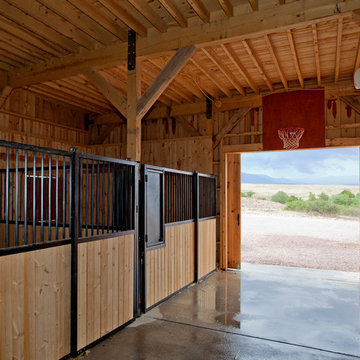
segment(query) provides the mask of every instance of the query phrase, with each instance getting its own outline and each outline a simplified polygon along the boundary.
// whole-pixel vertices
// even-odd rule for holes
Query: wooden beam
[[[230,44],[222,44],[221,46],[226,55],[227,55],[237,69],[248,84],[251,87],[255,94],[259,94],[259,90],[245,68],[240,61],[234,50],[232,48]]]
[[[233,7],[230,1],[231,0],[218,0],[218,1],[224,12],[228,17],[232,17],[233,15]]]
[[[135,18],[126,10],[121,6],[121,2],[113,0],[99,0],[100,3],[107,9],[115,15],[125,24],[131,29],[135,31],[138,34],[143,37],[147,37],[147,30],[145,26],[139,21]],[[127,52],[126,50],[126,54],[127,56]]]
[[[136,108],[136,116],[142,118],[145,114],[156,101],[162,93],[173,80],[192,56],[195,53],[196,49],[194,46],[189,46],[178,50],[154,81],[146,91],[138,102]]]
[[[174,117],[171,118],[176,120],[175,121],[179,122],[186,131],[192,136],[202,136],[198,129],[197,129],[183,116],[177,116],[176,118]]]
[[[187,20],[176,6],[173,1],[174,0],[159,0],[160,3],[167,11],[172,17],[180,26],[184,28],[188,26]]]
[[[347,105],[350,106],[353,110],[359,114],[360,114],[360,101],[358,97],[348,96],[339,97],[341,98],[339,99]]]
[[[128,0],[128,2],[148,20],[156,29],[162,33],[166,32],[167,28],[167,27],[165,23],[161,17],[151,8],[147,1],[143,0]]]
[[[231,92],[227,86],[219,79],[216,73],[206,66],[206,65],[202,60],[195,58],[193,58],[190,60],[192,64],[208,78],[211,82],[227,96],[230,97],[232,96]],[[213,97],[217,97],[213,95],[212,93]]]
[[[187,0],[188,4],[192,7],[197,14],[202,20],[205,23],[209,23],[210,19],[210,14],[208,10],[204,5],[202,1],[203,0]]]
[[[236,111],[231,117],[219,131],[217,135],[214,137],[213,142],[213,148],[215,149],[216,147],[227,133],[231,131],[238,122],[245,118],[245,117],[251,109],[252,108],[248,107],[246,108],[242,108]]]
[[[102,76],[95,70],[90,68],[82,69],[82,72],[93,85],[103,94],[105,98],[109,100],[112,105],[124,116],[126,117],[127,114],[126,109],[126,101],[112,85]]]
[[[273,61],[281,80],[283,85],[286,90],[288,90],[288,85],[287,80],[284,74],[280,64],[277,58],[275,51],[271,42],[270,36],[266,34],[265,37],[264,37],[269,51],[272,57]]]
[[[137,40],[137,57],[159,54],[175,50],[181,47],[196,45],[198,48],[217,45],[224,43],[257,37],[269,33],[274,33],[274,28],[278,32],[286,31],[290,27],[294,29],[311,25],[316,23],[334,20],[340,17],[347,18],[352,17],[352,10],[359,8],[358,0],[349,0],[340,3],[335,0],[322,0],[318,1],[295,1],[282,6],[274,7],[251,13],[244,16],[240,14],[231,18],[217,20],[207,24],[198,24],[162,34],[151,34],[146,38]],[[18,87],[49,80],[67,77],[78,73],[84,67],[94,67],[98,68],[116,65],[127,61],[127,47],[122,44],[115,44],[91,51],[78,53],[63,57],[57,58],[20,69],[14,69],[10,74],[10,86]],[[342,12],[334,15],[335,10]],[[107,0],[98,0],[103,2]]]
[[[343,19],[339,18],[341,19],[338,19],[337,36],[336,53],[335,75],[335,81],[334,79],[335,84],[337,84],[339,77],[340,70],[341,52],[342,33],[343,31]]]
[[[12,87],[8,86],[3,86],[5,87],[0,87],[0,109],[2,108],[5,103],[7,99],[10,95],[12,91]]]
[[[106,128],[102,129],[100,135],[95,139],[97,140],[93,142],[89,145],[92,145],[103,144],[106,139],[110,136],[111,132],[117,128],[120,124],[119,123],[117,124],[110,124],[104,127]]]
[[[93,122],[94,120],[94,125],[120,124],[125,123],[126,123],[126,118],[125,118],[119,113],[106,113],[108,114],[103,114],[92,117]]]
[[[290,47],[293,58],[294,63],[299,81],[302,88],[304,88],[304,82],[300,67],[300,66],[296,50],[296,47],[294,42],[293,35],[291,30],[290,28],[287,32],[289,44],[290,44]]]
[[[244,96],[246,95],[244,90],[242,86],[230,70],[221,60],[214,50],[210,48],[203,48],[202,50],[207,56],[209,58],[216,64],[219,69],[234,87],[235,89],[239,91],[240,94]]]
[[[316,69],[317,75],[317,79],[318,85],[320,88],[321,84],[321,72],[320,59],[318,42],[317,27],[316,23],[312,25],[313,39],[314,50],[315,56]]]
[[[136,60],[136,66],[134,70],[128,70],[127,75],[127,139],[127,143],[126,149],[127,157],[135,161],[141,161],[141,116],[137,114],[137,106],[139,99],[141,95],[141,76],[139,62],[140,61]]]
[[[264,80],[271,92],[273,92],[273,87],[271,83],[271,82],[267,76],[260,63],[255,54],[246,40],[242,40],[242,43],[249,55],[253,62],[257,68],[260,74]]]
[[[284,5],[285,4],[285,0],[279,0],[279,4],[282,5]]]
[[[259,9],[258,4],[258,0],[248,0],[249,3],[253,11],[258,11]]]

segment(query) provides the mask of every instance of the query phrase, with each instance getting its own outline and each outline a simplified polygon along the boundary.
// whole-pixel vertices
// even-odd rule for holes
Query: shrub
[[[359,204],[359,198],[354,195],[354,194],[347,190],[345,190],[340,193],[332,196],[331,200],[336,204],[340,205],[349,206],[358,206]]]
[[[306,209],[306,202],[300,199],[293,199],[292,201],[288,201],[286,204],[285,210],[301,211],[305,211]]]
[[[281,204],[285,204],[289,197],[286,193],[282,191],[279,191],[271,197],[271,201],[281,203]]]
[[[245,193],[243,191],[241,194],[242,197],[246,197],[250,198],[254,196],[252,195],[255,195],[255,192],[251,191],[249,191]]]
[[[349,197],[350,198],[354,198],[355,196],[351,191],[347,190],[344,190],[339,194],[344,195],[345,195]]]
[[[339,213],[339,207],[335,204],[331,203],[331,202],[319,199],[317,199],[310,201],[306,202],[306,207],[305,211],[308,212],[315,212],[321,214],[334,214],[332,215]]]
[[[309,200],[312,201],[316,200],[316,196],[311,192],[309,194]]]
[[[294,201],[298,201],[298,200],[302,201],[302,200],[293,195],[292,195],[288,197],[286,201],[286,203]]]
[[[319,195],[319,199],[326,201],[330,200],[329,199],[329,196],[323,192]]]

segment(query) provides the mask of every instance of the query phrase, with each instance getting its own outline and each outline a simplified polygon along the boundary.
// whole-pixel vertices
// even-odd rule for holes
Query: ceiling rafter
[[[286,90],[288,90],[288,85],[287,80],[284,74],[280,64],[276,55],[275,50],[271,42],[270,36],[267,33],[264,37],[269,51],[272,57],[273,61],[281,80],[283,85]]]
[[[259,9],[258,4],[258,0],[248,0],[249,3],[253,11],[258,11]]]
[[[202,20],[203,22],[208,23],[209,23],[210,19],[210,14],[208,10],[203,3],[202,0],[187,0],[188,4],[192,7],[197,14]]]
[[[72,4],[89,17],[91,18],[118,38],[123,41],[127,41],[128,36],[126,30],[121,27],[118,23],[116,17],[112,13],[107,11],[104,7],[94,7],[89,3],[85,1],[81,0],[67,0]]]
[[[242,86],[233,75],[229,68],[222,61],[213,49],[209,48],[202,48],[202,50],[206,55],[209,58],[216,64],[219,69],[230,82],[234,87],[241,95],[245,96],[246,94]]]
[[[338,20],[337,33],[336,52],[335,72],[335,76],[334,80],[335,84],[337,84],[339,77],[340,70],[341,50],[342,39],[343,27],[343,19],[341,18],[339,19]]]
[[[358,44],[357,53],[355,62],[354,67],[353,73],[355,73],[358,68],[359,70],[360,66],[360,36],[359,34],[359,39]]]
[[[112,13],[116,16],[125,24],[131,29],[135,31],[138,34],[143,37],[147,37],[147,30],[145,26],[139,21],[135,18],[126,10],[121,6],[119,2],[112,0],[98,0],[100,3]]]
[[[105,29],[83,13],[79,12],[69,3],[65,0],[37,0],[49,9],[61,16],[65,19],[70,23],[83,31],[99,42],[105,45],[111,45],[113,41],[113,35]]]
[[[290,48],[292,53],[294,63],[299,81],[302,88],[304,88],[304,80],[302,75],[298,58],[296,50],[296,47],[291,29],[290,28],[287,32],[289,44],[290,44]]]
[[[284,5],[285,4],[285,0],[279,0],[279,4],[282,5]]]
[[[218,2],[222,8],[227,17],[232,17],[233,15],[233,7],[230,1],[231,0],[218,0]]]
[[[321,85],[321,72],[320,57],[318,41],[317,26],[318,25],[314,24],[312,25],[313,41],[315,57],[316,71],[317,77],[317,81],[319,88]]]
[[[3,16],[20,24],[25,28],[37,34],[51,42],[57,44],[65,50],[75,52],[79,50],[80,46],[74,41],[66,37],[54,30],[50,28],[41,22],[35,19],[14,6],[11,5],[3,0],[0,0],[0,12]]]
[[[227,55],[237,69],[245,80],[255,93],[255,94],[259,94],[259,90],[253,80],[248,73],[233,49],[230,44],[222,44],[221,46],[226,55]]]
[[[242,43],[247,52],[258,70],[260,74],[264,80],[266,84],[272,93],[274,91],[273,88],[272,84],[261,65],[254,52],[247,41],[246,40],[242,40]]]
[[[232,97],[231,91],[229,89],[218,77],[215,72],[208,68],[204,62],[199,59],[193,58],[190,60],[197,68],[197,69],[201,71],[212,83],[228,97]]]
[[[167,27],[165,23],[161,17],[154,11],[148,3],[147,1],[143,0],[127,0],[130,4],[148,20],[157,30],[163,33],[167,31]]]
[[[158,0],[160,3],[166,10],[170,15],[180,26],[184,28],[188,26],[187,20],[176,6],[173,1],[174,0]]]

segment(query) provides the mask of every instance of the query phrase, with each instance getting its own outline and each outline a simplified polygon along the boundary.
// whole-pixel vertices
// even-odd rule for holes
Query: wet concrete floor
[[[92,348],[85,360],[130,359],[180,359],[235,359],[249,360],[262,359],[320,360],[331,359],[360,359],[360,279],[358,274],[333,271],[305,269],[265,265],[243,264],[242,271],[217,272],[198,284],[190,287],[153,309],[111,338]]]

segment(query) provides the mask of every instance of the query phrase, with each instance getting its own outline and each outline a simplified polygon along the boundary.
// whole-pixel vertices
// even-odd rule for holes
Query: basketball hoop
[[[283,148],[286,149],[295,149],[299,147],[299,142],[304,132],[304,128],[296,127],[292,127],[294,128],[283,128],[278,130],[278,134],[279,138],[283,141],[284,145]]]

